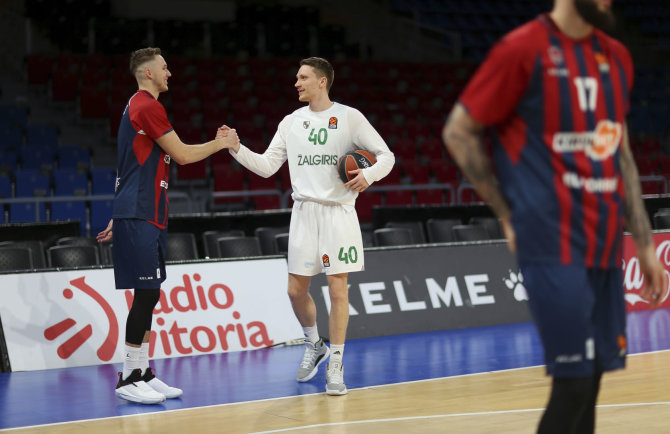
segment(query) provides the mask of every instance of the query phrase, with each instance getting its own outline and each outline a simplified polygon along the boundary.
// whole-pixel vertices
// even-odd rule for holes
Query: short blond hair
[[[154,47],[149,47],[145,48],[139,49],[131,53],[130,60],[130,67],[129,65],[130,72],[133,76],[137,76],[139,68],[144,64],[154,59],[156,55],[161,55],[161,49]]]

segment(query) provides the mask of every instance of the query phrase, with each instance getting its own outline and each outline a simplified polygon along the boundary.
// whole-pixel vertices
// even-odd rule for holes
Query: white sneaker
[[[343,381],[343,365],[339,362],[331,362],[327,364],[326,371],[326,393],[329,395],[344,395],[348,393],[345,385]]]
[[[147,384],[154,390],[162,394],[167,398],[176,398],[180,397],[184,393],[181,389],[169,386],[154,375],[150,366],[145,372],[141,379]]]
[[[318,366],[328,358],[330,351],[323,341],[323,339],[320,339],[314,344],[308,341],[305,342],[305,351],[295,379],[299,382],[307,382],[315,376],[318,370]]]
[[[116,396],[125,400],[142,404],[156,404],[165,401],[166,397],[165,395],[156,391],[142,380],[141,371],[140,369],[136,369],[124,380],[121,373],[119,371],[119,381],[117,384],[115,391]]]

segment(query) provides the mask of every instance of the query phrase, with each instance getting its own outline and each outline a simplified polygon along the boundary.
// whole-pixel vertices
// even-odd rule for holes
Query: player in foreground
[[[538,428],[539,433],[592,433],[595,426],[595,409],[602,372],[625,367],[626,335],[621,259],[624,222],[634,238],[646,284],[643,294],[655,306],[664,299],[667,289],[664,270],[656,256],[648,217],[642,202],[638,175],[629,145],[625,122],[633,78],[633,65],[626,47],[602,32],[615,24],[609,0],[555,0],[553,10],[514,30],[495,45],[462,94],[445,125],[443,138],[447,148],[482,198],[486,200],[499,217],[511,249],[516,251],[529,297],[529,305],[544,347],[547,373],[553,376],[551,396]],[[494,155],[497,180],[480,138],[485,127],[493,127],[496,137]]]
[[[115,392],[118,397],[143,404],[152,404],[182,395],[182,390],[168,385],[156,378],[148,361],[149,341],[153,310],[160,297],[160,285],[166,278],[165,267],[168,202],[167,196],[169,165],[172,159],[181,165],[199,161],[224,148],[236,144],[238,140],[235,130],[228,130],[226,135],[201,145],[185,145],[173,130],[163,106],[158,100],[159,94],[168,90],[168,79],[171,75],[159,48],[145,48],[132,52],[130,60],[130,71],[137,80],[138,90],[130,99],[124,111],[118,134],[118,167],[113,215],[108,227],[97,235],[98,242],[113,241],[114,276],[117,289],[135,289],[133,302],[126,321],[125,361]]]
[[[327,60],[315,57],[301,60],[295,85],[299,101],[309,104],[288,115],[282,120],[267,150],[262,154],[256,154],[240,143],[231,147],[231,155],[246,168],[263,177],[270,177],[288,159],[294,201],[289,232],[288,265],[288,294],[296,316],[303,328],[306,339],[304,356],[297,373],[297,381],[305,382],[314,377],[320,364],[330,357],[326,370],[326,394],[341,395],[348,393],[343,378],[342,359],[349,316],[348,289],[347,281],[348,273],[363,270],[364,264],[362,237],[354,205],[358,194],[389,173],[395,161],[393,154],[384,141],[363,115],[356,109],[330,101],[329,93],[334,77],[333,68]],[[330,351],[319,335],[316,323],[316,307],[309,293],[310,277],[321,272],[326,272],[331,303],[329,323],[330,335]],[[345,184],[339,179],[336,168],[338,157],[355,148],[367,150],[376,156],[377,163],[368,168],[349,171],[356,176]],[[224,135],[228,128],[221,128],[219,134]]]

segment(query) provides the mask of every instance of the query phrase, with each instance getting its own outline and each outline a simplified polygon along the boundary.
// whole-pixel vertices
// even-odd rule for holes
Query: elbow
[[[182,165],[190,163],[190,162],[185,153],[176,153],[175,155],[171,155],[171,160],[175,162],[179,165]]]

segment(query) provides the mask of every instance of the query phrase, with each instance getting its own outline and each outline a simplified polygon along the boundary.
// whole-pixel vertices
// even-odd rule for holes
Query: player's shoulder
[[[501,38],[497,45],[498,50],[504,51],[509,55],[534,53],[546,46],[548,30],[546,25],[543,21],[543,16],[541,15],[536,18],[510,31]]]
[[[600,44],[603,50],[609,51],[615,56],[627,62],[632,61],[630,53],[626,46],[621,42],[602,31],[598,29],[594,29],[594,33]]]

